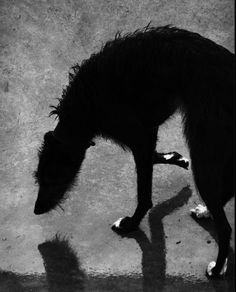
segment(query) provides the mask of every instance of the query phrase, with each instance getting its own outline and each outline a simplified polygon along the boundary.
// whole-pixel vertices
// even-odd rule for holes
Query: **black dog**
[[[151,207],[153,159],[160,162],[171,157],[164,154],[155,154],[158,127],[178,109],[182,112],[183,118],[184,132],[189,146],[193,172],[196,185],[214,220],[219,238],[219,251],[215,267],[211,265],[207,275],[216,277],[222,275],[228,252],[231,230],[223,208],[227,201],[233,196],[234,188],[234,55],[223,47],[195,33],[169,26],[155,28],[150,26],[122,37],[119,33],[114,40],[107,42],[101,51],[83,62],[81,66],[74,66],[74,74],[70,74],[70,82],[58,106],[51,112],[59,117],[58,125],[54,131],[45,134],[44,143],[39,154],[39,165],[35,175],[40,187],[35,207],[35,214],[41,214],[50,210],[60,203],[65,193],[72,184],[85,157],[86,149],[93,144],[92,140],[96,135],[111,139],[125,149],[131,150],[136,164],[137,178],[138,205],[133,216],[123,218],[114,227],[117,231],[128,232],[135,230],[144,216]]]

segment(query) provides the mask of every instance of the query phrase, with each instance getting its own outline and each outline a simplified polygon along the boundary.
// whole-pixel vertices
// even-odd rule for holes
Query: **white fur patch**
[[[205,206],[201,204],[198,205],[194,208],[189,210],[191,211],[190,212],[195,214],[197,218],[209,218],[211,215],[206,206]]]
[[[121,222],[123,218],[119,218],[118,220],[113,223],[113,226],[116,228],[120,228],[120,222]]]
[[[183,157],[178,160],[181,161],[188,162],[189,160],[187,158]]]
[[[207,268],[207,274],[210,276],[212,276],[212,269],[215,267],[216,263],[217,262],[214,261],[210,262]],[[228,259],[226,258],[224,265],[220,273],[221,277],[222,276],[226,273],[227,267],[227,265]]]
[[[171,159],[174,155],[175,154],[165,154],[163,157],[167,160]]]
[[[213,261],[211,262],[210,262],[207,268],[207,274],[210,276],[212,276],[212,270],[215,266],[216,264],[217,263]]]

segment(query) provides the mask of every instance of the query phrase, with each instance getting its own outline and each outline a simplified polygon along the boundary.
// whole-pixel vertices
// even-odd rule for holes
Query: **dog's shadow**
[[[44,275],[30,274],[19,274],[9,271],[2,271],[0,268],[0,291],[11,291],[13,292],[34,291],[67,292],[73,292],[84,291],[84,286],[86,275],[81,268],[78,257],[72,248],[67,238],[56,235],[52,240],[48,240],[38,245],[38,249],[42,257],[46,273],[46,280]]]
[[[169,215],[174,211],[186,204],[191,196],[192,192],[189,187],[185,187],[174,197],[154,207],[149,214],[150,238],[140,229],[133,233],[127,235],[123,235],[122,237],[135,239],[139,246],[142,252],[142,262],[143,284],[143,291],[150,291],[150,285],[154,292],[158,286],[158,291],[162,291],[165,288],[167,277],[169,282],[178,283],[179,286],[184,285],[186,286],[185,279],[180,276],[176,277],[170,276],[166,277],[166,250],[164,226],[162,221],[165,216]],[[212,280],[211,282],[216,291],[226,291],[225,287],[232,287],[232,279],[234,279],[234,257],[232,248],[230,248],[228,263],[227,277],[224,281],[218,280]],[[211,235],[216,242],[218,241],[214,223],[211,219],[197,219],[193,217],[193,219]],[[203,283],[198,282],[199,289]]]
[[[164,217],[170,214],[187,203],[192,193],[189,187],[185,187],[174,197],[152,208],[149,214],[150,240],[147,236],[141,229],[137,230],[135,233],[131,233],[127,235],[123,235],[123,237],[128,238],[132,238],[136,240],[142,252],[142,263],[143,285],[143,290],[146,291],[152,286],[151,288],[155,289],[157,286],[160,292],[165,285],[166,275],[166,250],[164,226],[162,221]]]
[[[76,254],[70,244],[68,238],[63,238],[58,235],[56,235],[53,239],[38,245],[38,248],[43,260],[45,268],[48,286],[50,291],[60,291],[69,292],[84,291],[84,284],[86,275],[83,271],[80,266],[79,260]]]
[[[233,252],[231,248],[228,266],[228,271],[226,280],[199,281],[196,283],[187,283],[185,277],[177,276],[166,276],[166,240],[163,222],[163,218],[187,203],[192,193],[189,187],[185,187],[174,197],[154,207],[149,213],[150,239],[140,228],[135,232],[126,235],[122,235],[122,237],[135,239],[139,246],[142,252],[142,281],[143,291],[163,291],[167,286],[174,287],[179,291],[185,287],[186,289],[180,291],[190,291],[194,288],[199,289],[198,291],[205,291],[213,286],[215,291],[233,291],[233,286],[232,282],[234,271],[234,266],[232,256]],[[47,281],[50,291],[82,291],[87,289],[85,288],[88,277],[85,272],[81,269],[78,257],[70,245],[69,240],[57,236],[53,239],[45,242],[39,245],[38,248],[43,259],[46,272]],[[196,222],[209,232],[212,237],[217,240],[215,229],[212,220],[195,219]],[[125,277],[119,276],[115,281],[126,281]],[[99,281],[106,281],[103,279],[96,279]],[[111,281],[114,281],[111,276]],[[104,283],[99,284],[104,285]]]
[[[162,203],[153,208],[149,214],[149,218],[151,233],[151,240],[149,240],[145,233],[140,229],[133,233],[121,237],[134,238],[140,246],[142,253],[143,290],[146,291],[151,288],[155,289],[157,286],[160,292],[165,284],[166,263],[165,244],[165,237],[162,219],[166,216],[187,203],[188,200],[191,195],[190,188],[186,187],[175,197]],[[84,290],[84,284],[86,276],[82,270],[81,270],[78,258],[66,238],[60,238],[60,236],[55,236],[55,238],[49,241],[44,242],[38,246],[39,251],[43,259],[45,268],[48,285],[51,291],[80,291]]]

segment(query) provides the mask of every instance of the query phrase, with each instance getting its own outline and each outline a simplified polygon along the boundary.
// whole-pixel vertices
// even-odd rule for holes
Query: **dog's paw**
[[[227,262],[228,260],[226,259],[223,267],[220,272],[218,272],[215,270],[216,262],[214,261],[210,262],[207,268],[206,273],[206,274],[208,278],[223,278],[227,270]]]
[[[163,156],[166,161],[169,161],[170,164],[174,164],[183,168],[188,169],[189,165],[189,160],[178,153],[176,152],[169,152],[171,153],[167,153]]]
[[[210,212],[209,211],[206,206],[205,206],[201,204],[200,204],[195,207],[196,208],[190,209],[190,211],[192,216],[198,218],[198,219],[203,218],[210,218],[211,216]]]
[[[189,160],[187,159],[188,158],[182,157],[178,159],[178,162],[179,166],[183,167],[184,169],[188,169],[189,167]]]
[[[173,152],[174,155],[173,160],[175,160],[176,165],[177,165],[183,168],[188,169],[189,165],[189,160],[178,153],[177,152]]]
[[[131,217],[127,217],[123,218],[119,218],[117,221],[116,220],[112,226],[112,230],[118,233],[128,233],[134,231],[138,229],[138,225],[134,223],[134,222]]]

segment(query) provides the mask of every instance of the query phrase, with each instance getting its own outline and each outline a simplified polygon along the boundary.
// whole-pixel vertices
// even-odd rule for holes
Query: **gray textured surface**
[[[131,31],[144,26],[151,20],[154,25],[172,24],[198,32],[232,50],[234,42],[233,1],[229,0],[189,1],[157,1],[153,0],[133,1],[106,1],[102,0],[72,1],[53,0],[47,1],[0,0],[0,191],[0,291],[78,291],[72,286],[66,289],[58,269],[60,262],[66,265],[69,276],[70,264],[63,258],[54,261],[55,277],[50,282],[50,273],[46,275],[43,261],[38,249],[39,244],[51,239],[57,233],[67,237],[77,255],[83,276],[80,280],[83,284],[86,291],[232,291],[233,267],[231,263],[228,278],[222,282],[209,282],[204,275],[206,266],[216,255],[217,249],[213,234],[200,226],[189,217],[189,210],[195,202],[199,202],[192,180],[191,171],[186,171],[174,166],[155,166],[153,184],[153,199],[156,206],[150,218],[146,217],[140,226],[144,232],[136,238],[121,238],[111,231],[110,226],[119,217],[130,214],[135,206],[135,194],[136,190],[134,164],[131,156],[109,142],[99,141],[96,146],[89,150],[77,186],[71,191],[70,196],[64,205],[65,212],[57,211],[38,217],[33,215],[33,207],[37,194],[37,188],[34,184],[32,173],[37,164],[37,151],[44,133],[55,126],[55,122],[47,117],[50,104],[56,104],[55,99],[61,96],[62,89],[67,83],[67,76],[70,66],[87,58],[119,30],[125,32]],[[182,137],[180,117],[177,115],[161,128],[158,150],[170,151],[174,150],[188,157],[188,152]],[[172,199],[175,206],[175,196],[188,185],[192,188],[192,194],[182,207],[168,211],[163,203],[168,199]],[[233,201],[226,206],[228,219],[233,224],[234,218]]]

